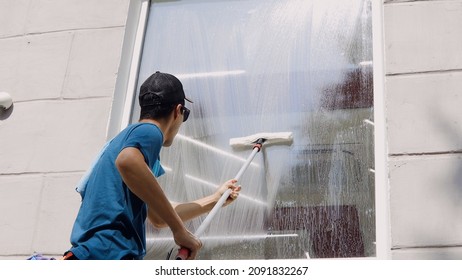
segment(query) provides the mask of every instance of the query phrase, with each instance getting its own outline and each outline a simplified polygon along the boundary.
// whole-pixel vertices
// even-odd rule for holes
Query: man
[[[79,191],[82,197],[82,203],[71,234],[72,248],[65,254],[64,259],[142,259],[146,253],[145,221],[147,217],[156,227],[170,226],[176,245],[189,249],[190,253],[188,259],[194,259],[202,245],[199,239],[186,229],[183,222],[203,214],[211,210],[221,196],[229,188],[233,189],[225,205],[227,205],[237,197],[240,187],[234,186],[235,180],[226,181],[214,194],[192,202],[174,204],[170,203],[155,177],[164,173],[159,161],[159,154],[162,146],[167,147],[171,145],[183,122],[187,120],[190,112],[185,106],[185,100],[192,103],[185,95],[180,81],[171,74],[156,72],[145,81],[140,88],[139,101],[141,107],[140,122],[130,125],[109,142],[92,168],[83,188]]]

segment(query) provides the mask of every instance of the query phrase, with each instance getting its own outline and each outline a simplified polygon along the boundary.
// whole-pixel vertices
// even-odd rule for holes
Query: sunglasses
[[[181,112],[183,115],[183,122],[186,122],[190,114],[190,110],[189,109],[182,105]]]

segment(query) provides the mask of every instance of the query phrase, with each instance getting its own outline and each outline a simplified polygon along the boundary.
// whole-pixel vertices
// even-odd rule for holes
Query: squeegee
[[[279,132],[277,133],[260,133],[244,137],[230,139],[229,143],[232,148],[241,148],[251,146],[253,147],[252,151],[245,162],[240,169],[234,179],[238,182],[256,155],[262,148],[263,144],[268,145],[290,145],[293,140],[292,132]],[[209,225],[216,214],[226,201],[232,191],[229,188],[220,198],[196,231],[194,236],[200,237]],[[190,253],[189,249],[185,248],[180,248],[176,257],[176,260],[186,260]]]

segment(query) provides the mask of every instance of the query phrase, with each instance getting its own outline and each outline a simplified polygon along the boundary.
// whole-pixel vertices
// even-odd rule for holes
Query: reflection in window
[[[373,126],[371,0],[275,0],[219,1],[152,1],[139,76],[139,84],[156,70],[172,73],[181,79],[188,94],[193,100],[190,119],[183,125],[172,147],[162,150],[161,161],[167,172],[159,181],[173,201],[190,201],[209,194],[221,183],[235,176],[250,150],[232,150],[228,139],[263,132],[293,131],[295,140],[291,146],[269,146],[259,153],[241,180],[242,194],[236,203],[220,211],[202,238],[204,246],[199,259],[246,259],[352,257],[375,256],[375,232]],[[169,231],[148,228],[148,259],[163,259],[174,244]],[[187,223],[193,233],[203,219]],[[133,121],[137,121],[140,112],[135,104]]]

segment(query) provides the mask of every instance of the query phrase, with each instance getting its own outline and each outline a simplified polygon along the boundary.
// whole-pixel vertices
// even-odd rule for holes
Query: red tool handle
[[[185,260],[189,257],[190,253],[190,250],[186,248],[182,247],[178,250],[178,253],[176,257],[176,260]]]

